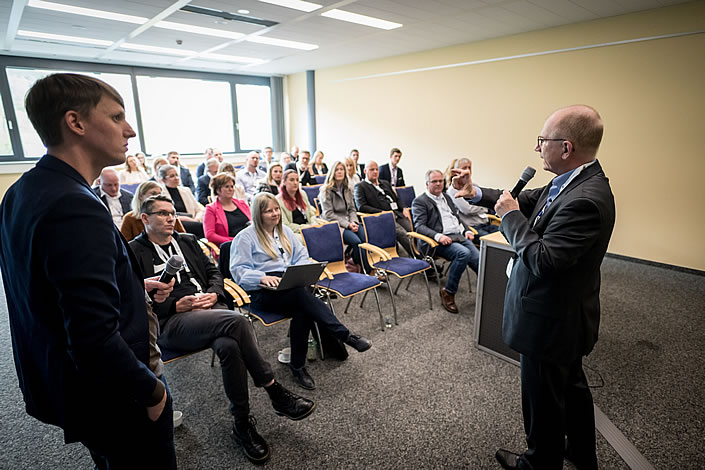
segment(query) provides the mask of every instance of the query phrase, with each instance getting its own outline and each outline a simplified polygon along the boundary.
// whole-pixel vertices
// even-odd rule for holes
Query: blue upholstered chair
[[[404,203],[405,207],[411,208],[412,202],[415,197],[415,191],[413,186],[403,186],[401,187],[396,187],[395,190],[399,199]]]
[[[313,175],[313,179],[315,180],[317,185],[323,184],[324,183],[327,176],[326,174],[319,175],[317,174],[318,175]]]
[[[385,326],[376,289],[381,283],[376,277],[358,273],[351,273],[346,270],[343,239],[337,222],[329,222],[319,225],[302,228],[302,235],[310,257],[319,262],[328,261],[326,268],[330,275],[317,283],[316,287],[324,291],[328,299],[328,304],[335,315],[335,311],[330,298],[330,292],[336,293],[339,297],[348,299],[344,312],[347,313],[350,303],[355,295],[372,291],[376,299],[381,326],[384,332]]]
[[[120,188],[133,194],[135,193],[136,189],[139,185],[139,183],[135,184],[122,184],[121,183]]]
[[[308,198],[310,204],[315,207],[315,199],[318,197],[321,184],[316,185],[302,186],[301,188],[306,194]]]
[[[395,324],[397,324],[397,314],[394,296],[395,294],[392,290],[390,274],[396,276],[400,281],[398,288],[404,278],[409,278],[418,274],[422,274],[427,288],[429,303],[429,309],[432,309],[432,303],[430,289],[426,272],[432,266],[425,261],[413,258],[399,257],[396,248],[396,235],[394,214],[390,210],[373,214],[361,214],[363,236],[368,241],[357,246],[366,251],[370,266],[385,273],[393,306]]]

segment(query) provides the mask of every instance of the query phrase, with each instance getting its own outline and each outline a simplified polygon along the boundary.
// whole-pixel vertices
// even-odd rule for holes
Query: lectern
[[[480,238],[480,262],[478,270],[476,308],[474,326],[474,340],[476,347],[480,349],[517,365],[519,364],[519,353],[509,348],[502,339],[502,322],[505,292],[508,280],[506,272],[507,263],[515,253],[500,231]]]

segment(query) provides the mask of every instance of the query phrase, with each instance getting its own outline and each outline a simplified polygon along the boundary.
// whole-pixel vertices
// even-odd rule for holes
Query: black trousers
[[[219,357],[225,393],[230,401],[230,413],[237,418],[243,418],[249,415],[249,402],[247,372],[249,372],[256,386],[261,387],[270,382],[274,377],[271,367],[261,355],[251,328],[245,317],[231,310],[217,308],[179,313],[171,316],[162,326],[162,330],[158,340],[158,344],[170,349],[190,351],[211,347]]]
[[[521,383],[522,409],[528,450],[522,456],[522,467],[537,470],[545,470],[562,469],[566,446],[571,460],[579,470],[597,470],[595,435],[595,423],[593,401],[582,366],[582,357],[565,364],[558,364],[521,355]]]

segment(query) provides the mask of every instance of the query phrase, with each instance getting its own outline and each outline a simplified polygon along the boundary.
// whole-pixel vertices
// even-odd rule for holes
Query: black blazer
[[[302,186],[311,185],[315,185],[316,183],[315,179],[312,176],[308,170],[304,170],[303,172],[299,171],[296,163],[292,161],[284,167],[284,171],[291,169],[295,170],[298,172],[300,179],[300,183]]]
[[[180,181],[181,185],[189,188],[193,194],[196,194],[196,188],[191,174],[189,170],[184,166],[180,166]]]
[[[391,178],[391,171],[390,164],[386,163],[379,167],[379,179],[387,181],[392,183]],[[405,186],[405,183],[402,169],[399,167],[397,167],[397,179],[396,184],[392,185],[396,187]]]
[[[218,297],[218,302],[225,304],[227,300],[225,295],[223,278],[218,268],[207,258],[198,244],[196,235],[174,232],[173,238],[177,241],[192,274],[208,293],[216,293]],[[144,232],[133,240],[129,244],[135,255],[139,266],[145,278],[151,277],[161,273],[154,273],[153,256],[154,247]],[[175,314],[175,304],[179,299],[171,295],[162,304],[154,303],[153,308],[159,319],[161,326],[171,315]]]
[[[115,411],[150,404],[158,380],[148,367],[149,353],[149,331],[143,279],[132,253],[104,205],[81,175],[70,166],[57,158],[46,155],[8,190],[0,207],[0,266],[3,272],[17,375],[28,413],[41,421],[64,428],[66,442],[84,440],[113,420]]]
[[[131,207],[131,203],[133,198],[133,194],[123,189],[120,189],[120,193],[119,200],[123,213],[123,215],[132,210]],[[105,206],[109,208],[106,196],[100,196],[100,188],[96,186],[92,188],[99,197]]]
[[[375,213],[392,210],[390,200],[380,193],[381,192],[365,180],[355,185],[354,190],[354,198],[358,211],[366,213]],[[394,213],[403,217],[402,209],[405,207],[402,201],[397,197],[396,193],[388,182],[379,180],[380,186],[384,191],[388,195],[397,203],[397,209]]]
[[[315,165],[312,165],[313,174],[316,175],[323,175],[328,173],[328,168],[326,164],[324,163],[322,163],[322,169],[320,173],[318,171]]]
[[[438,234],[443,234],[443,228],[442,217],[436,204],[425,192],[413,199],[412,206],[412,215],[415,231],[423,235],[433,238]],[[450,197],[446,192],[442,193],[450,209],[460,225],[463,229],[463,234],[469,230],[469,227],[458,217],[455,205]],[[420,240],[417,241],[420,250],[425,253],[430,249],[428,244]]]
[[[199,203],[205,206],[209,204],[208,197],[212,194],[209,186],[211,178],[209,174],[204,174],[198,178],[197,185],[197,198]]]
[[[558,196],[533,227],[534,220],[545,204],[551,186],[521,192],[518,197],[520,210],[506,214],[499,228],[517,253],[506,290],[503,321],[503,337],[506,344],[522,354],[554,362],[570,362],[592,351],[598,336],[600,313],[599,295],[600,285],[600,266],[607,249],[615,221],[615,205],[609,182],[599,163],[595,162],[580,173]],[[482,206],[493,206],[501,191],[483,188]]]

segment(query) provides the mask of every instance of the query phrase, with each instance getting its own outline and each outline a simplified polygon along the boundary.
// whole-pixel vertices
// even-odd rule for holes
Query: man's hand
[[[260,283],[271,287],[276,287],[279,283],[281,279],[282,278],[280,278],[276,276],[270,276],[266,275],[261,278]]]
[[[503,217],[507,213],[513,210],[519,210],[519,205],[517,200],[512,197],[509,191],[504,190],[495,205],[495,211],[499,217]]]
[[[175,307],[177,313],[189,312],[196,309],[193,305],[197,304],[198,298],[194,295],[188,295],[190,296],[185,296],[178,300]]]
[[[158,404],[151,407],[147,407],[148,418],[153,422],[157,421],[161,415],[165,407],[167,396],[166,389],[161,400]]]
[[[460,197],[472,199],[477,195],[471,179],[471,171],[468,169],[452,169],[451,171],[453,175],[452,182],[453,187],[459,191],[455,194],[456,199]]]
[[[402,210],[404,216],[410,220],[411,220],[411,214],[409,208],[404,208],[403,211]]]
[[[465,234],[465,238],[470,241],[474,239],[474,235],[471,231],[467,231]]]
[[[210,309],[217,301],[217,293],[205,293],[200,295],[196,295],[196,301],[192,303],[192,310],[203,310]]]
[[[443,245],[449,245],[452,243],[452,239],[449,237],[445,235],[441,235],[439,238],[438,242]]]
[[[173,287],[175,283],[175,279],[172,279],[168,284],[160,282],[158,282],[159,276],[153,276],[155,277],[148,278],[144,280],[145,289],[148,293],[155,289],[157,289],[153,297],[156,303],[161,303],[165,301],[173,290]]]

